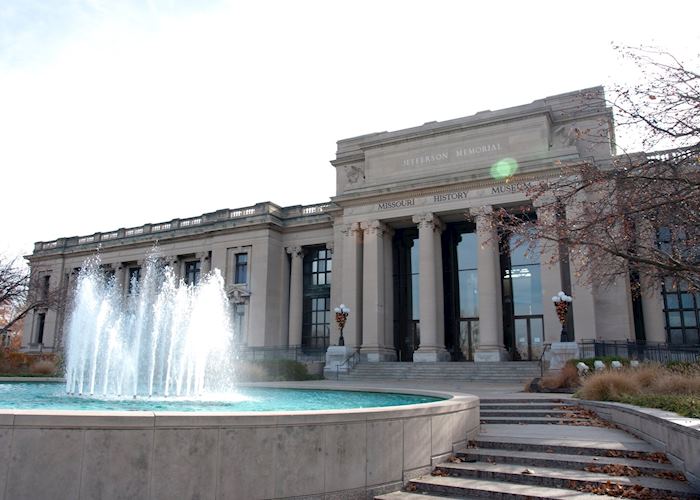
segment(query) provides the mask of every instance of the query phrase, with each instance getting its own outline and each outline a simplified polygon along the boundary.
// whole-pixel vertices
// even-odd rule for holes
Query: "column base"
[[[363,346],[360,351],[361,359],[368,362],[373,362],[396,361],[397,357],[396,352],[392,349],[385,348],[381,347],[365,347]]]
[[[509,358],[507,351],[502,347],[489,347],[485,348],[478,348],[474,354],[474,362],[496,362],[507,361]]]
[[[578,346],[576,342],[552,342],[549,357],[549,370],[561,370],[566,364],[569,359],[577,359],[579,356]]]
[[[342,365],[345,360],[355,352],[355,348],[351,346],[329,346],[326,353],[326,362],[324,368],[324,378],[334,378],[337,373],[347,373],[348,369],[348,364]]]
[[[435,347],[431,348],[423,348],[421,347],[413,353],[413,363],[430,362],[438,362],[449,361],[451,357],[448,351],[444,348],[439,348]]]

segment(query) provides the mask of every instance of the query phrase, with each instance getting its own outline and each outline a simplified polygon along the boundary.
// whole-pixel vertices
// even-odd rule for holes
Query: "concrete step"
[[[643,475],[670,473],[676,470],[671,464],[625,458],[621,458],[538,452],[533,452],[479,448],[465,448],[456,452],[456,456],[468,462],[478,461],[482,462],[520,464],[527,466],[537,466],[558,468],[574,470],[583,470],[587,467],[594,466],[602,467],[607,465],[632,467],[638,470]]]
[[[512,424],[516,425],[533,424],[560,424],[575,423],[584,424],[588,421],[584,419],[574,419],[562,417],[541,417],[533,416],[513,417],[491,416],[484,417],[482,413],[481,420],[482,423],[491,424]]]
[[[541,410],[545,411],[549,410],[554,411],[556,410],[561,411],[571,406],[560,403],[543,403],[535,402],[533,403],[509,403],[499,404],[491,403],[487,404],[481,403],[480,408],[482,411],[495,410],[527,411],[532,410]]]
[[[611,456],[628,457],[632,455],[656,453],[656,449],[645,443],[630,443],[608,442],[583,439],[573,439],[563,440],[557,437],[550,439],[539,437],[532,438],[520,437],[489,436],[482,433],[474,442],[478,448],[483,448],[520,451],[596,456]]]
[[[694,495],[692,488],[686,483],[679,481],[643,476],[634,477],[628,476],[613,476],[606,474],[578,470],[574,471],[556,468],[533,466],[524,466],[520,464],[493,464],[485,462],[455,463],[440,464],[437,469],[454,476],[479,479],[550,487],[575,489],[579,486],[601,487],[609,483],[637,489],[646,489],[652,494],[661,496],[668,495],[690,498]]]
[[[577,405],[577,402],[564,398],[542,398],[532,397],[528,398],[516,397],[510,398],[481,398],[480,400],[481,404],[543,404],[547,403],[552,404],[562,404]]]
[[[375,500],[442,500],[449,499],[472,500],[479,498],[480,497],[468,496],[470,497],[463,496],[441,495],[431,495],[419,492],[398,491],[378,496],[374,496]]]
[[[482,407],[480,411],[481,417],[520,417],[518,416],[527,417],[548,417],[563,418],[572,413],[569,411],[564,411],[557,409],[527,409],[519,410],[497,409],[485,409]]]
[[[515,499],[519,500],[532,499],[573,500],[601,500],[617,498],[610,496],[576,492],[570,489],[557,488],[509,483],[459,477],[429,476],[424,476],[409,482],[416,490],[430,494],[443,494],[457,498],[464,498],[470,496],[493,499]]]

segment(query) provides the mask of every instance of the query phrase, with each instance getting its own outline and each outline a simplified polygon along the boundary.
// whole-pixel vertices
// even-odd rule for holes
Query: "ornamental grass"
[[[668,367],[651,363],[644,364],[637,368],[625,368],[618,370],[607,370],[589,375],[583,380],[577,396],[584,399],[604,401],[616,401],[674,411],[684,416],[700,418],[700,364],[687,364],[680,367],[672,365]]]

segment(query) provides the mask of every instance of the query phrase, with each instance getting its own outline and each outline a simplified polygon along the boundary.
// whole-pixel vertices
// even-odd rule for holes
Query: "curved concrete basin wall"
[[[363,498],[400,487],[404,481],[427,471],[434,460],[443,458],[467,440],[476,436],[479,426],[478,397],[455,394],[451,399],[427,404],[369,409],[272,413],[85,412],[12,410],[0,411],[0,500],[151,499],[248,499],[300,496],[307,498]],[[451,396],[445,393],[401,390],[421,394]]]

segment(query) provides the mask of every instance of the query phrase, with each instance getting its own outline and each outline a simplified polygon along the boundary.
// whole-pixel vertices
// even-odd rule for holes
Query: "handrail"
[[[340,367],[347,365],[347,369],[348,371],[352,369],[359,363],[360,359],[360,354],[358,349],[345,359],[342,363],[336,364],[336,380],[339,380]]]
[[[542,352],[538,361],[539,363],[540,370],[540,374],[541,378],[543,377],[544,373],[544,362],[543,364],[545,354],[547,350],[551,348],[551,343],[545,343]]]

